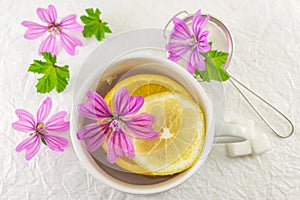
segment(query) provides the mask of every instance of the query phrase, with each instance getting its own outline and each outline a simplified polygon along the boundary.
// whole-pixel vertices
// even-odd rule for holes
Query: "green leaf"
[[[63,91],[66,87],[68,83],[69,77],[70,79],[68,66],[66,66],[57,68],[56,69],[57,82],[56,91],[59,93]]]
[[[226,62],[228,57],[228,53],[215,50],[211,50],[210,52],[209,50],[209,56],[212,60],[213,58],[213,60],[217,67],[222,67]]]
[[[45,61],[34,60],[33,64],[31,64],[28,70],[30,72],[38,73],[39,74],[43,74],[43,76],[42,77],[38,79],[38,82],[36,86],[37,92],[42,93],[46,93],[51,92],[54,88],[59,93],[63,91],[66,87],[68,85],[68,81],[70,77],[69,72],[69,66],[57,66],[56,63],[56,55],[52,56],[51,53],[45,52],[42,53],[42,54],[45,60]]]
[[[38,60],[34,60],[34,63],[30,65],[29,69],[27,70],[30,72],[32,72],[40,74],[46,73],[44,72],[47,70],[47,66],[44,65],[44,62]]]
[[[55,64],[56,62],[56,56],[54,55],[53,57],[51,53],[47,52],[43,52],[41,53],[44,58],[48,64]]]
[[[220,81],[220,82],[228,80],[230,78],[229,74],[221,67],[225,64],[228,57],[228,53],[222,52],[216,50],[212,50],[207,53],[201,53],[204,58],[205,58],[206,66],[205,70],[202,71],[196,70],[195,74],[200,76],[204,81],[208,81],[208,82],[212,80]]]
[[[100,18],[100,14],[101,14],[100,10],[98,8],[94,11],[92,8],[88,8],[87,10],[86,8],[87,17],[86,15],[82,15],[80,18],[83,23],[85,24],[84,29],[82,32],[83,36],[87,38],[92,38],[90,37],[95,36],[98,41],[100,41],[104,39],[105,37],[105,33],[110,33],[112,32],[108,26],[107,27],[108,23],[107,22],[103,22]]]

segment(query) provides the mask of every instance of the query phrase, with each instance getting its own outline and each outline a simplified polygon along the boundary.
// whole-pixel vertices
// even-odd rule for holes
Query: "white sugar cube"
[[[251,138],[250,138],[253,154],[257,154],[255,155],[261,154],[271,149],[271,145],[269,139],[266,134],[260,131],[261,132],[258,132],[252,133]]]
[[[248,139],[247,141],[235,143],[231,143],[227,144],[227,149],[230,156],[231,157],[235,157],[249,155],[252,153],[250,141]]]

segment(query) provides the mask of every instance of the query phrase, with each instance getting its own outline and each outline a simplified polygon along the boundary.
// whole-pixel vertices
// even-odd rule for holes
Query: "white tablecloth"
[[[276,0],[254,1],[234,0],[213,1],[159,0],[135,0],[121,1],[117,0],[53,1],[40,0],[35,1],[0,0],[0,65],[1,69],[0,80],[1,84],[0,107],[0,199],[137,199],[286,199],[293,200],[299,199],[300,193],[300,145],[299,141],[300,73],[300,66],[298,61],[300,53],[300,2],[295,0],[288,1]],[[230,30],[234,38],[234,56],[229,71],[271,102],[290,117],[295,125],[295,135],[287,139],[280,139],[271,134],[270,130],[265,127],[256,115],[232,87],[227,85],[227,95],[226,120],[240,121],[244,119],[253,119],[257,127],[267,134],[273,148],[269,152],[259,155],[247,156],[233,159],[229,157],[225,146],[219,145],[214,148],[207,161],[194,176],[185,183],[176,188],[164,193],[147,196],[126,194],[115,190],[105,185],[91,176],[81,165],[70,144],[63,153],[52,152],[44,145],[36,157],[29,161],[24,160],[24,153],[16,153],[15,146],[28,136],[23,133],[15,131],[11,128],[11,123],[17,120],[14,110],[18,108],[23,108],[35,113],[38,106],[46,96],[51,96],[54,104],[53,111],[66,110],[69,114],[71,107],[72,91],[76,77],[81,65],[87,57],[100,43],[93,39],[82,39],[85,45],[77,50],[77,55],[73,57],[68,55],[64,52],[59,55],[59,62],[70,65],[71,76],[70,83],[66,90],[60,94],[54,92],[47,95],[37,94],[35,88],[37,76],[26,72],[33,59],[38,59],[37,50],[41,40],[30,41],[23,38],[25,28],[20,25],[22,20],[39,21],[34,10],[38,7],[47,7],[50,3],[55,5],[61,17],[71,13],[83,14],[85,8],[94,8],[99,7],[103,11],[102,18],[108,22],[113,32],[108,38],[122,32],[138,28],[149,27],[162,28],[168,19],[181,10],[193,12],[199,8],[223,20]],[[69,133],[65,137],[70,138]]]

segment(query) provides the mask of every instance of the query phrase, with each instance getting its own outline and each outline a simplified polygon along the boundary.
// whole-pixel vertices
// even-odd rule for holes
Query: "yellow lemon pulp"
[[[159,75],[149,74],[141,74],[137,75],[131,76],[117,83],[108,93],[105,97],[105,101],[109,104],[108,105],[112,106],[112,102],[111,101],[114,97],[116,93],[120,88],[125,87],[126,87],[131,94],[131,95],[136,96],[141,96],[145,97],[154,94],[164,92],[177,92],[189,97],[192,98],[191,95],[187,92],[185,88],[173,80],[167,77]]]
[[[205,135],[205,130],[204,117],[202,112],[198,105],[190,99],[181,94],[168,92],[151,95],[145,98],[145,102],[140,111],[153,114],[156,118],[153,128],[159,133],[159,137],[157,139],[149,141],[136,138],[133,139],[135,145],[136,155],[134,161],[151,175],[168,175],[180,172],[192,166],[196,161],[200,155],[203,146]]]
[[[164,76],[148,74],[140,74],[125,79],[115,85],[106,96],[105,100],[112,109],[113,106],[112,101],[117,91],[122,87],[126,87],[133,96],[142,96],[146,97],[143,106],[139,112],[140,113],[144,112],[153,114],[156,118],[153,128],[159,133],[159,138],[152,140],[145,140],[136,138],[132,138],[134,143],[136,154],[135,159],[129,159],[123,156],[118,159],[116,163],[121,167],[129,171],[142,174],[155,175],[167,175],[177,173],[190,167],[195,163],[201,152],[205,135],[204,115],[198,105],[193,101],[189,93],[180,85],[176,82]],[[106,141],[103,145],[104,151],[108,150]]]

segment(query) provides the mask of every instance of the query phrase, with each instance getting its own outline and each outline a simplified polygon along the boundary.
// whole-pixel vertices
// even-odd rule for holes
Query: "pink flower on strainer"
[[[153,130],[152,125],[154,118],[151,114],[142,113],[137,115],[136,114],[143,105],[145,99],[141,96],[131,96],[126,88],[124,87],[117,91],[114,101],[114,107],[115,111],[111,112],[110,108],[101,96],[95,92],[91,91],[87,92],[88,101],[78,105],[78,110],[80,114],[90,119],[97,120],[97,122],[85,126],[77,132],[77,139],[86,141],[87,149],[92,152],[98,149],[108,137],[108,159],[111,163],[115,163],[118,157],[124,155],[129,158],[135,158],[135,151],[133,143],[129,135],[146,140],[154,139],[158,137],[158,133]]]
[[[58,54],[59,45],[58,41],[59,39],[63,49],[64,48],[69,55],[75,55],[75,50],[76,46],[81,46],[83,45],[81,41],[75,37],[68,34],[65,32],[81,32],[84,27],[76,22],[76,15],[72,14],[68,15],[60,20],[60,22],[57,21],[57,13],[56,9],[53,5],[49,5],[47,9],[41,8],[37,8],[37,14],[42,22],[46,23],[46,25],[41,25],[37,23],[29,21],[24,21],[20,24],[28,28],[24,36],[26,39],[33,40],[42,37],[46,32],[48,35],[42,42],[39,48],[38,53],[45,52],[50,52],[53,56]]]
[[[209,33],[208,31],[204,29],[210,17],[208,14],[205,18],[202,18],[200,9],[194,15],[192,21],[192,32],[189,28],[186,22],[179,18],[174,18],[173,20],[174,28],[170,36],[170,42],[166,45],[166,49],[169,53],[168,59],[172,60],[172,61],[176,62],[184,57],[188,57],[187,62],[187,70],[192,74],[194,74],[196,69],[203,71],[206,66],[205,61],[200,52],[208,52],[210,49],[210,45],[207,40],[207,37]]]
[[[68,144],[68,140],[62,137],[52,134],[55,132],[64,132],[69,130],[70,123],[64,120],[67,114],[64,110],[52,115],[48,120],[45,119],[49,116],[52,106],[52,101],[50,97],[47,97],[39,108],[36,114],[36,119],[32,114],[27,111],[23,109],[18,109],[15,111],[17,116],[19,117],[19,120],[13,123],[12,122],[12,127],[16,130],[24,132],[30,132],[30,137],[26,139],[22,142],[16,147],[16,151],[19,152],[26,150],[26,154],[25,156],[26,160],[30,160],[34,156],[36,155],[39,150],[42,142],[46,145],[52,150],[60,152],[64,151],[64,149]]]

